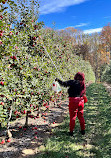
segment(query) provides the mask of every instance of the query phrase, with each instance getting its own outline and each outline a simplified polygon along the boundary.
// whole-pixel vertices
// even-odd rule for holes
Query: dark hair
[[[85,79],[84,73],[80,72],[79,72],[75,75],[74,79],[77,80],[79,80],[80,84],[80,87],[81,91],[80,96],[83,96],[86,92]]]

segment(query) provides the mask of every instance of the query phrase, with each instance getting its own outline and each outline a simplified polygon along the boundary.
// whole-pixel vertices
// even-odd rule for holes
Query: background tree
[[[110,23],[106,26],[104,26],[101,32],[101,39],[103,44],[105,44],[106,48],[110,53],[110,61],[111,59],[111,28]]]

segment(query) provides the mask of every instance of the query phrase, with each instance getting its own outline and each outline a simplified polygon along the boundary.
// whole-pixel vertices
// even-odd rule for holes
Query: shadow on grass
[[[90,149],[90,153],[92,153],[96,156],[95,157],[107,158],[111,157],[111,98],[107,92],[105,88],[102,84],[92,84],[91,86],[87,88],[87,94],[89,102],[87,105],[86,111],[85,112],[85,116],[87,124],[87,132],[89,136],[91,139],[91,143],[93,146],[91,150]],[[93,115],[90,114],[94,113],[93,114]],[[91,125],[92,123],[92,127]],[[91,99],[92,98],[94,99]]]

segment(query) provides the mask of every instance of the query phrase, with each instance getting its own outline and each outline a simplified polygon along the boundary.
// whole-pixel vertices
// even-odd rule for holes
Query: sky
[[[74,27],[74,28],[82,30],[84,33],[89,34],[97,32],[100,32],[104,26],[111,22],[111,0],[39,0],[40,2],[39,15],[40,13],[38,21],[44,21],[46,27],[50,27],[56,29],[56,30],[68,28],[66,27]]]

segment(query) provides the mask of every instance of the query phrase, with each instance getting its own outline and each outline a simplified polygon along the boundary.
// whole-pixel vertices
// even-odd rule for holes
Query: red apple
[[[37,132],[34,133],[37,134]]]
[[[23,114],[26,114],[26,111],[24,109]]]
[[[0,83],[2,85],[4,85],[4,82],[2,80]]]
[[[24,128],[22,129],[25,131],[28,129]]]
[[[19,111],[15,111],[14,114],[16,115],[18,112]]]
[[[15,48],[18,49],[17,45]]]
[[[9,35],[13,35],[12,31],[11,33],[10,31]]]
[[[1,144],[5,144],[5,140],[3,140],[2,139]]]
[[[35,130],[37,130],[37,127],[34,127]]]
[[[8,139],[7,142],[11,142],[11,139]]]
[[[10,111],[11,109],[9,106],[8,110]]]
[[[3,33],[0,33],[0,37],[4,36],[3,35]]]
[[[25,94],[25,91],[23,91],[23,94]]]
[[[0,43],[1,46],[3,44],[1,40]]]
[[[33,40],[36,40],[36,37],[33,37]]]
[[[34,95],[33,91],[32,93],[31,91],[31,95]]]
[[[0,19],[3,19],[3,17],[4,16],[0,15]]]
[[[5,1],[2,1],[3,4],[5,4]]]
[[[32,127],[32,130],[34,130],[34,127]]]
[[[37,139],[37,136],[35,136],[35,139]]]
[[[29,114],[31,113],[31,110],[26,112]]]
[[[14,57],[12,58],[16,60],[17,59],[16,56],[12,56]]]
[[[4,105],[4,102],[1,102],[1,105]]]
[[[43,106],[46,106],[46,103],[44,103]]]
[[[0,96],[3,97],[5,97],[2,93]]]

